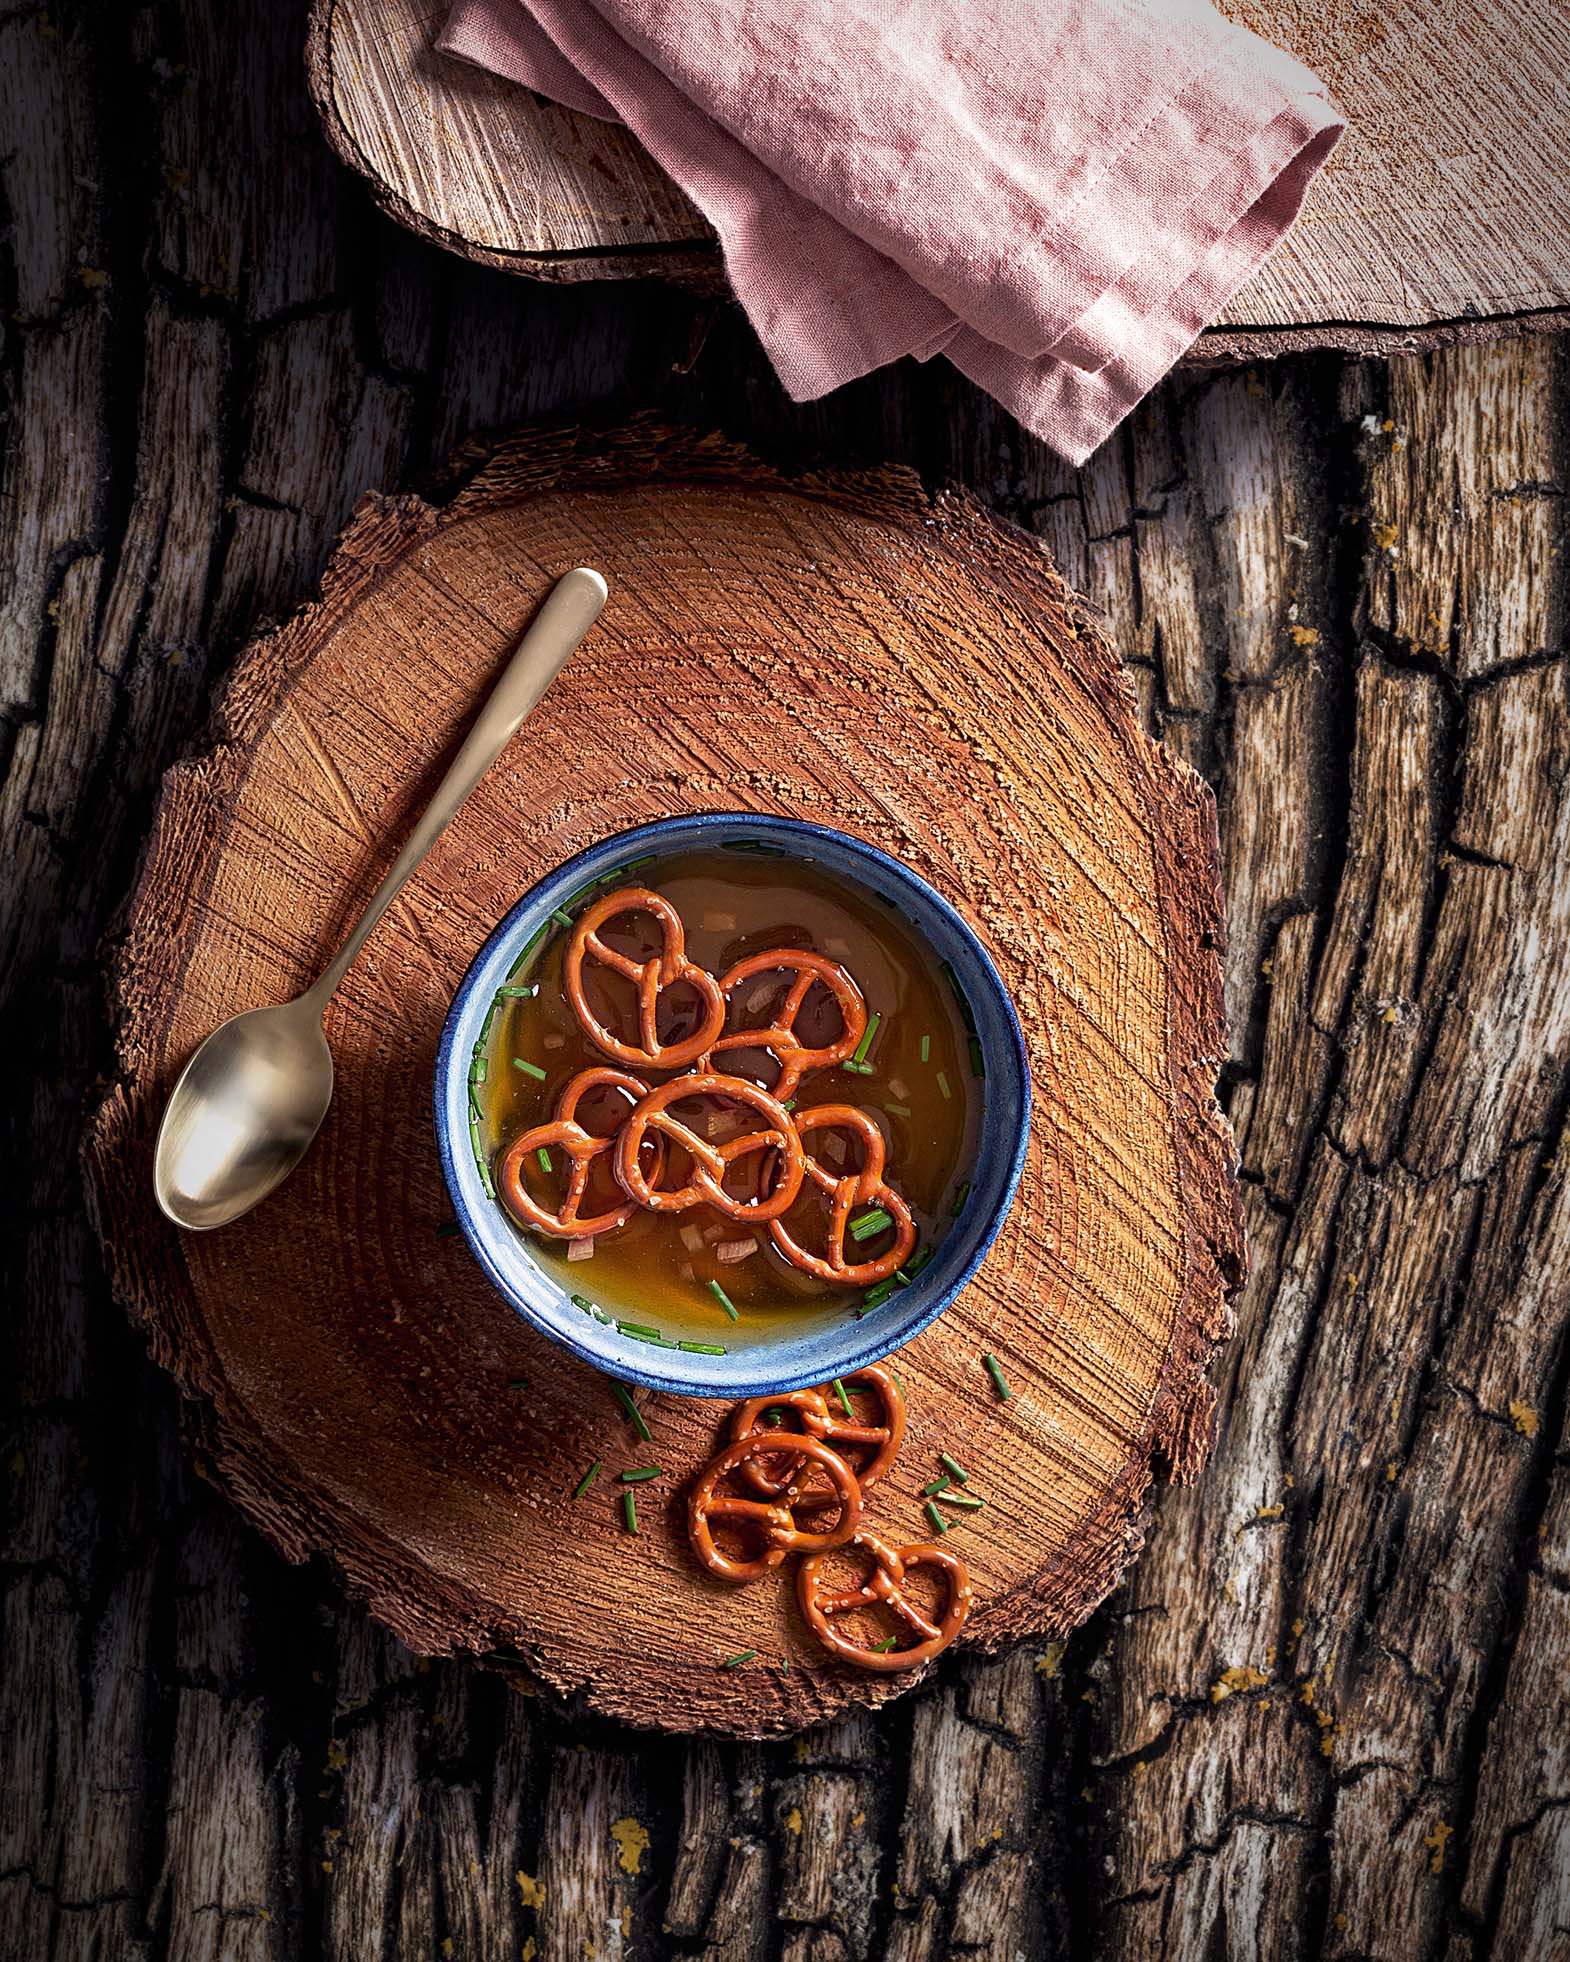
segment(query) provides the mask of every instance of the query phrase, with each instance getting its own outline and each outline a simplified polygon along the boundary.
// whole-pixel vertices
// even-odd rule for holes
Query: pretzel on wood
[[[706,1202],[728,1217],[757,1223],[772,1222],[794,1202],[803,1181],[805,1156],[790,1114],[771,1093],[744,1079],[711,1073],[695,1073],[677,1078],[647,1093],[632,1110],[619,1133],[615,1171],[621,1186],[637,1204],[654,1211],[682,1211]],[[769,1127],[714,1146],[669,1112],[668,1106],[678,1100],[709,1095],[746,1104],[765,1119]],[[644,1141],[653,1133],[689,1152],[695,1166],[688,1184],[670,1191],[660,1190],[644,1173],[641,1157]],[[767,1149],[777,1154],[769,1196],[745,1202],[728,1194],[723,1183],[729,1167],[739,1159]]]
[[[826,1491],[807,1464],[788,1448],[791,1432],[760,1426],[769,1409],[784,1409],[799,1416],[802,1432],[834,1447],[842,1457],[850,1447],[868,1447],[872,1454],[865,1462],[852,1465],[864,1494],[892,1466],[903,1441],[906,1420],[903,1398],[890,1370],[873,1364],[842,1379],[847,1392],[860,1386],[873,1392],[879,1403],[884,1422],[867,1426],[844,1414],[833,1386],[749,1399],[736,1407],[730,1426],[734,1439],[759,1431],[777,1442],[773,1465],[758,1457],[739,1466],[739,1479],[766,1496],[784,1496],[789,1503],[826,1497]]]
[[[686,959],[684,930],[679,914],[668,900],[647,888],[619,888],[591,905],[579,919],[569,942],[564,963],[564,991],[584,1031],[606,1052],[627,1065],[664,1070],[686,1067],[708,1051],[724,1025],[726,1009],[723,995],[712,974]],[[622,1042],[597,1020],[585,997],[582,971],[586,957],[632,980],[638,992],[640,1046]],[[680,981],[692,985],[705,1003],[701,1026],[691,1036],[670,1045],[661,1045],[657,1027],[658,1002],[662,990]],[[661,953],[639,962],[605,944],[597,930],[612,918],[639,911],[654,916],[662,931]]]
[[[638,1209],[631,1199],[610,1211],[585,1219],[578,1215],[594,1159],[615,1150],[621,1129],[603,1137],[592,1134],[575,1118],[579,1101],[592,1089],[609,1086],[625,1093],[634,1108],[649,1087],[636,1076],[606,1067],[594,1067],[577,1073],[565,1086],[558,1100],[555,1119],[527,1130],[511,1142],[496,1172],[496,1188],[510,1211],[522,1223],[544,1233],[566,1239],[589,1237],[621,1226]],[[559,1206],[553,1211],[532,1198],[522,1175],[526,1159],[541,1148],[560,1150],[570,1163],[567,1187]],[[653,1175],[657,1179],[663,1167],[664,1143],[657,1137],[650,1141],[654,1147]]]
[[[688,1534],[698,1559],[709,1572],[734,1583],[757,1579],[778,1567],[791,1552],[824,1553],[850,1542],[859,1525],[862,1504],[860,1487],[850,1467],[827,1446],[812,1438],[797,1438],[791,1448],[823,1472],[841,1509],[838,1521],[825,1532],[809,1532],[798,1527],[789,1503],[744,1498],[716,1491],[721,1481],[752,1459],[775,1448],[767,1433],[754,1433],[728,1444],[698,1475],[688,1496]],[[757,1535],[760,1551],[751,1559],[739,1559],[723,1552],[714,1542],[713,1522],[726,1520],[743,1524]]]
[[[911,1211],[899,1194],[883,1182],[885,1147],[882,1133],[870,1115],[851,1105],[819,1105],[793,1114],[797,1137],[803,1139],[814,1130],[840,1129],[853,1132],[862,1144],[862,1166],[857,1172],[837,1176],[823,1167],[810,1153],[804,1153],[804,1171],[832,1200],[825,1256],[814,1255],[799,1245],[778,1215],[786,1209],[775,1207],[769,1216],[770,1233],[779,1251],[795,1266],[838,1285],[866,1287],[893,1274],[908,1259],[917,1238]],[[893,1220],[894,1241],[882,1255],[863,1261],[846,1260],[845,1242],[853,1209],[874,1204],[883,1208]]]
[[[765,1050],[780,1064],[780,1074],[771,1091],[781,1101],[791,1096],[807,1070],[832,1066],[852,1054],[866,1029],[867,1013],[864,1000],[851,974],[835,960],[803,950],[773,949],[747,956],[721,978],[718,985],[728,1004],[736,986],[757,974],[774,971],[793,972],[797,975],[772,1022],[760,1028],[741,1028],[725,1034],[712,1044],[705,1065],[715,1055],[734,1050]],[[842,1020],[842,1033],[834,1044],[816,1048],[799,1045],[794,1034],[796,1019],[814,982],[822,982],[833,996]]]
[[[859,1587],[835,1593],[820,1592],[818,1580],[824,1553],[815,1553],[801,1564],[797,1576],[798,1598],[803,1616],[825,1648],[857,1667],[886,1673],[910,1669],[928,1661],[950,1645],[965,1624],[973,1599],[968,1572],[960,1558],[931,1544],[917,1543],[894,1550],[868,1531],[857,1530],[849,1544],[865,1549],[874,1559],[873,1571]],[[881,1651],[859,1645],[830,1625],[834,1617],[877,1606],[886,1607],[919,1637],[911,1647]],[[903,1589],[908,1572],[921,1566],[940,1569],[946,1583],[946,1605],[940,1619],[934,1622]]]

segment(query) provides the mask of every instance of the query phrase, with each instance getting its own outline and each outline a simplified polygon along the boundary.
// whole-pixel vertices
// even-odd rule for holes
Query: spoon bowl
[[[265,1007],[239,1014],[215,1030],[192,1055],[170,1098],[161,1129],[155,1167],[155,1194],[163,1213],[188,1230],[208,1230],[231,1223],[272,1192],[296,1166],[317,1133],[329,1107],[333,1088],[333,1062],[321,1025],[321,1003],[308,994],[282,1005]]]

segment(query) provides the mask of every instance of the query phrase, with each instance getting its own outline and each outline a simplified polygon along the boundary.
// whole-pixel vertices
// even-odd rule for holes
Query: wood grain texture
[[[120,1075],[88,1143],[106,1259],[163,1362],[212,1403],[212,1460],[241,1505],[291,1558],[323,1551],[396,1634],[421,1650],[504,1648],[591,1709],[654,1726],[753,1733],[796,1727],[919,1681],[846,1670],[816,1650],[784,1585],[713,1586],[686,1547],[679,1490],[714,1451],[723,1403],[642,1397],[653,1443],[637,1446],[603,1379],[558,1352],[498,1301],[462,1243],[436,1237],[449,1208],[430,1130],[431,1058],[452,991],[495,920],[546,870],[604,836],[667,813],[744,807],[807,816],[891,848],[965,908],[995,949],[1025,1024],[1038,1105],[1021,1193],[982,1272],[940,1322],[898,1354],[912,1422],[875,1514],[898,1542],[924,1536],[920,1491],[945,1448],[961,1455],[989,1509],[961,1538],[977,1598],[963,1646],[1065,1634],[1105,1596],[1135,1549],[1154,1458],[1184,1480],[1198,1476],[1214,1428],[1207,1367],[1244,1265],[1229,1134],[1212,1098],[1222,1027],[1213,804],[1199,779],[1140,735],[1115,655],[1038,546],[958,496],[929,502],[912,476],[845,475],[789,484],[733,449],[647,424],[604,434],[526,433],[504,443],[441,512],[413,500],[366,503],[333,554],[321,602],[243,655],[224,698],[213,755],[172,772],[115,972]],[[401,830],[549,581],[580,561],[604,570],[615,598],[600,627],[451,828],[333,1004],[337,1095],[319,1146],[276,1201],[223,1234],[178,1237],[150,1207],[150,1144],[169,1085],[201,1035],[232,1012],[299,991],[375,884]],[[668,1475],[639,1490],[640,1532],[625,1532],[614,1488],[569,1500],[584,1466],[648,1461]],[[1000,1405],[979,1359],[997,1353],[1014,1395]],[[719,1670],[740,1649],[762,1651],[758,1668]]]
[[[1,1138],[6,1516],[0,1577],[0,1952],[67,1962],[347,1962],[428,1957],[643,1958],[987,1958],[1376,1956],[1396,1962],[1559,1962],[1569,1921],[1570,1528],[1562,993],[1570,955],[1559,854],[1570,632],[1561,577],[1570,456],[1566,343],[1529,340],[1385,364],[1309,355],[1252,372],[1178,376],[1086,470],[1071,473],[963,384],[907,367],[806,410],[785,406],[740,323],[659,285],[548,287],[470,266],[385,222],[318,141],[300,67],[304,0],[165,0],[124,10],[63,0],[0,17],[0,172],[12,225],[1,235],[5,494],[0,500],[0,995],[8,1057]],[[114,1059],[101,977],[167,765],[193,748],[238,647],[310,594],[348,510],[367,489],[443,495],[430,470],[470,431],[607,406],[653,406],[793,467],[858,458],[960,481],[1047,542],[1068,579],[1103,606],[1150,727],[1215,786],[1220,807],[1234,1047],[1222,1088],[1240,1138],[1255,1265],[1218,1378],[1223,1428],[1200,1486],[1164,1492],[1134,1580],[1065,1645],[949,1661],[909,1697],[778,1742],[678,1743],[579,1719],[461,1657],[423,1664],[350,1605],[324,1568],[283,1563],[181,1448],[179,1398],[111,1297],[84,1210],[75,1124]],[[1475,1155],[1448,1170],[1435,1138],[1467,1139],[1467,1108],[1480,1114]]]
[[[1570,325],[1570,227],[1560,189],[1570,171],[1570,13],[1556,0],[1223,0],[1222,12],[1294,53],[1319,74],[1349,117],[1349,130],[1316,182],[1293,234],[1197,344],[1191,359],[1208,362],[1251,360],[1320,347],[1364,354],[1391,353]],[[475,261],[555,281],[659,275],[724,291],[717,251],[704,220],[622,127],[573,113],[431,50],[440,11],[425,0],[313,0],[308,56],[312,90],[333,148],[365,177],[388,215]]]

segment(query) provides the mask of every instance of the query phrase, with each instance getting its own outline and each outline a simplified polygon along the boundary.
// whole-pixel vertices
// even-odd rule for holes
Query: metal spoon
[[[320,1024],[328,1001],[370,932],[590,629],[607,598],[606,580],[596,570],[580,567],[560,578],[527,630],[407,843],[334,958],[311,989],[287,1003],[241,1013],[222,1024],[196,1049],[173,1090],[159,1130],[153,1180],[159,1206],[175,1223],[194,1230],[214,1229],[242,1216],[277,1187],[299,1162],[325,1117],[333,1090],[332,1056]]]

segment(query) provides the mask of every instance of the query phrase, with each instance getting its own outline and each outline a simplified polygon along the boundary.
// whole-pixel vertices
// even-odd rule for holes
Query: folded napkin
[[[1279,243],[1343,126],[1316,78],[1293,59],[1196,0],[456,0],[438,45],[590,115],[623,121],[715,227],[730,283],[792,398],[809,401],[906,353],[924,359],[941,352],[1071,462],[1082,462],[1170,367]]]

